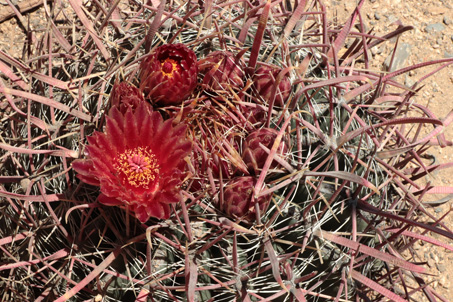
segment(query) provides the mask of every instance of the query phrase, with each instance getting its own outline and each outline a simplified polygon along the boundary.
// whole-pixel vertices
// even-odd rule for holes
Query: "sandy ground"
[[[383,35],[396,28],[399,22],[404,25],[412,25],[415,29],[402,35],[399,40],[399,45],[407,50],[407,56],[400,67],[442,58],[453,57],[453,2],[449,0],[366,0],[360,12],[368,30],[373,29],[374,34]],[[430,245],[417,245],[415,248],[420,256],[419,262],[427,262],[431,275],[427,277],[433,287],[449,301],[453,301],[453,253]],[[426,80],[424,89],[415,97],[414,101],[430,108],[439,117],[443,117],[453,109],[453,67],[449,66]],[[23,19],[13,18],[0,23],[0,48],[18,57],[22,56],[25,37],[23,28],[31,28],[37,37],[45,30],[46,23],[38,16],[43,14],[42,6],[31,13],[24,13]],[[330,19],[337,19],[339,23],[343,23],[354,9],[357,2],[350,0],[324,0],[329,12]],[[396,41],[390,41],[372,52],[373,58],[373,68],[383,70],[383,63],[394,47]],[[452,170],[446,170],[433,174],[428,180],[439,186],[453,186]],[[453,162],[452,147],[440,148],[433,148],[429,151],[440,163]],[[403,76],[398,80],[409,85],[435,68],[429,67],[420,69]],[[450,210],[451,201],[439,208],[430,210],[436,217],[440,217]],[[453,140],[453,125],[444,132],[448,140]],[[453,228],[453,215],[449,214],[445,221],[448,228]],[[0,14],[8,7],[0,0]],[[430,196],[431,199],[438,199],[444,196]],[[444,242],[446,238],[438,238]],[[436,239],[436,234],[430,234]],[[30,0],[18,1],[25,2]]]

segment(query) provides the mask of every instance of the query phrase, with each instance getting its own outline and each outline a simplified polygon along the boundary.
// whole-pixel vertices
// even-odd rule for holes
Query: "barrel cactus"
[[[59,26],[60,22],[49,22],[54,33],[43,38],[43,43],[28,45],[37,51],[56,40],[60,46],[23,63],[1,52],[2,69],[9,78],[0,88],[6,102],[2,128],[9,140],[0,144],[3,165],[0,194],[3,200],[0,236],[1,294],[12,301],[291,301],[407,301],[422,298],[430,301],[437,294],[423,278],[427,268],[414,257],[413,245],[420,240],[449,249],[453,247],[424,233],[432,232],[452,240],[453,234],[428,214],[423,196],[453,189],[420,184],[417,180],[443,166],[425,164],[427,144],[451,145],[441,132],[453,120],[451,112],[441,120],[425,107],[411,101],[423,78],[408,90],[394,78],[399,75],[430,64],[451,64],[453,59],[445,59],[384,73],[370,69],[368,50],[411,28],[404,26],[382,38],[354,29],[363,0],[344,26],[338,28],[328,23],[322,1],[151,1],[147,3],[99,0],[81,10],[76,0],[69,0],[77,20],[66,20],[71,26]],[[419,128],[432,127],[426,136]],[[65,60],[65,68],[52,58]],[[58,1],[52,10],[64,9]],[[346,38],[354,41],[346,50]]]

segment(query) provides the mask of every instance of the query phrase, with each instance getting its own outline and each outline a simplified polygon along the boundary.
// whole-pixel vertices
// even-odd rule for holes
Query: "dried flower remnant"
[[[248,166],[249,172],[258,175],[263,167],[269,155],[260,145],[261,144],[268,149],[271,150],[276,139],[278,135],[278,131],[274,129],[270,128],[261,128],[249,134],[246,138],[243,145],[242,151],[242,155],[244,162]],[[278,147],[276,154],[280,156],[284,156],[288,149],[287,142],[283,138]],[[270,168],[276,168],[279,164],[274,160],[271,164]]]
[[[203,84],[213,90],[222,90],[229,91],[228,86],[235,90],[239,90],[243,88],[244,84],[243,80],[244,76],[244,73],[241,67],[231,52],[225,51],[216,51],[211,53],[203,60],[199,62],[200,73],[204,74]]]
[[[276,83],[277,77],[282,70],[278,68],[274,68],[266,66],[262,66],[255,72],[254,79],[254,84],[256,89],[258,93],[266,102],[270,102],[272,97],[272,92]],[[288,98],[291,92],[291,82],[287,74],[283,76],[283,77],[279,83],[275,95],[275,102],[282,107]]]
[[[140,103],[134,113],[130,107],[125,114],[121,113],[116,106],[111,109],[107,118],[105,133],[95,132],[88,140],[89,145],[86,147],[87,159],[77,160],[71,165],[78,173],[77,177],[86,183],[100,187],[101,194],[98,199],[102,204],[115,206],[127,206],[141,222],[145,222],[151,217],[166,219],[170,216],[170,204],[180,201],[180,186],[185,175],[186,163],[184,159],[189,153],[191,149],[191,143],[186,137],[186,126],[182,124],[172,127],[173,118],[163,121],[161,114],[153,111],[144,103]]]
[[[140,88],[144,93],[146,98],[150,98],[154,103],[158,103],[162,105],[177,105],[183,102],[193,91],[197,84],[197,77],[198,71],[197,58],[194,52],[182,44],[166,44],[159,47],[141,63],[140,82]]]
[[[225,187],[223,195],[223,202],[221,205],[221,210],[233,218],[242,218],[249,222],[252,222],[256,220],[256,213],[255,204],[258,203],[261,217],[265,212],[271,199],[271,194],[260,197],[253,201],[252,200],[256,178],[249,176],[245,176],[243,177],[237,177],[231,180]]]
[[[136,87],[126,82],[121,82],[119,83],[115,83],[110,94],[110,102],[112,107],[116,105],[121,113],[125,114],[128,108],[135,110],[139,105],[141,103],[145,102],[144,98],[140,90]]]

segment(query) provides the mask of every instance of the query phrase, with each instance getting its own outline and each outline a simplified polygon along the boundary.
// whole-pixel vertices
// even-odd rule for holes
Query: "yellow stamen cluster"
[[[124,174],[128,183],[135,187],[141,187],[147,189],[150,182],[154,181],[159,172],[159,166],[155,156],[147,147],[137,147],[133,149],[128,149],[121,153],[114,159],[114,167],[118,173]]]
[[[168,58],[166,59],[161,64],[161,70],[163,75],[169,77],[173,77],[173,73],[177,70],[177,66],[178,64],[175,60]]]

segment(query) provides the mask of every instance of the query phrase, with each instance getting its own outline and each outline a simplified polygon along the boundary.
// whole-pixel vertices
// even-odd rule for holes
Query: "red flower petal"
[[[72,163],[72,165],[73,169],[77,170],[79,174],[77,176],[79,179],[88,184],[92,185],[99,186],[99,180],[92,176],[92,172],[93,166],[92,162],[88,160],[77,160]]]
[[[123,204],[120,200],[116,198],[112,198],[105,195],[101,193],[98,197],[98,201],[103,204],[105,205],[114,206],[118,206]]]
[[[115,113],[119,113],[119,111],[114,108],[110,110],[111,118],[107,117],[106,129],[106,133],[109,133],[109,138],[111,141],[113,145],[115,145],[118,150],[122,150],[125,149],[126,143],[126,139],[124,135],[123,136],[124,129],[123,131],[122,119],[121,121],[121,125],[119,125],[118,120],[119,119],[123,117],[122,115],[115,116]]]

